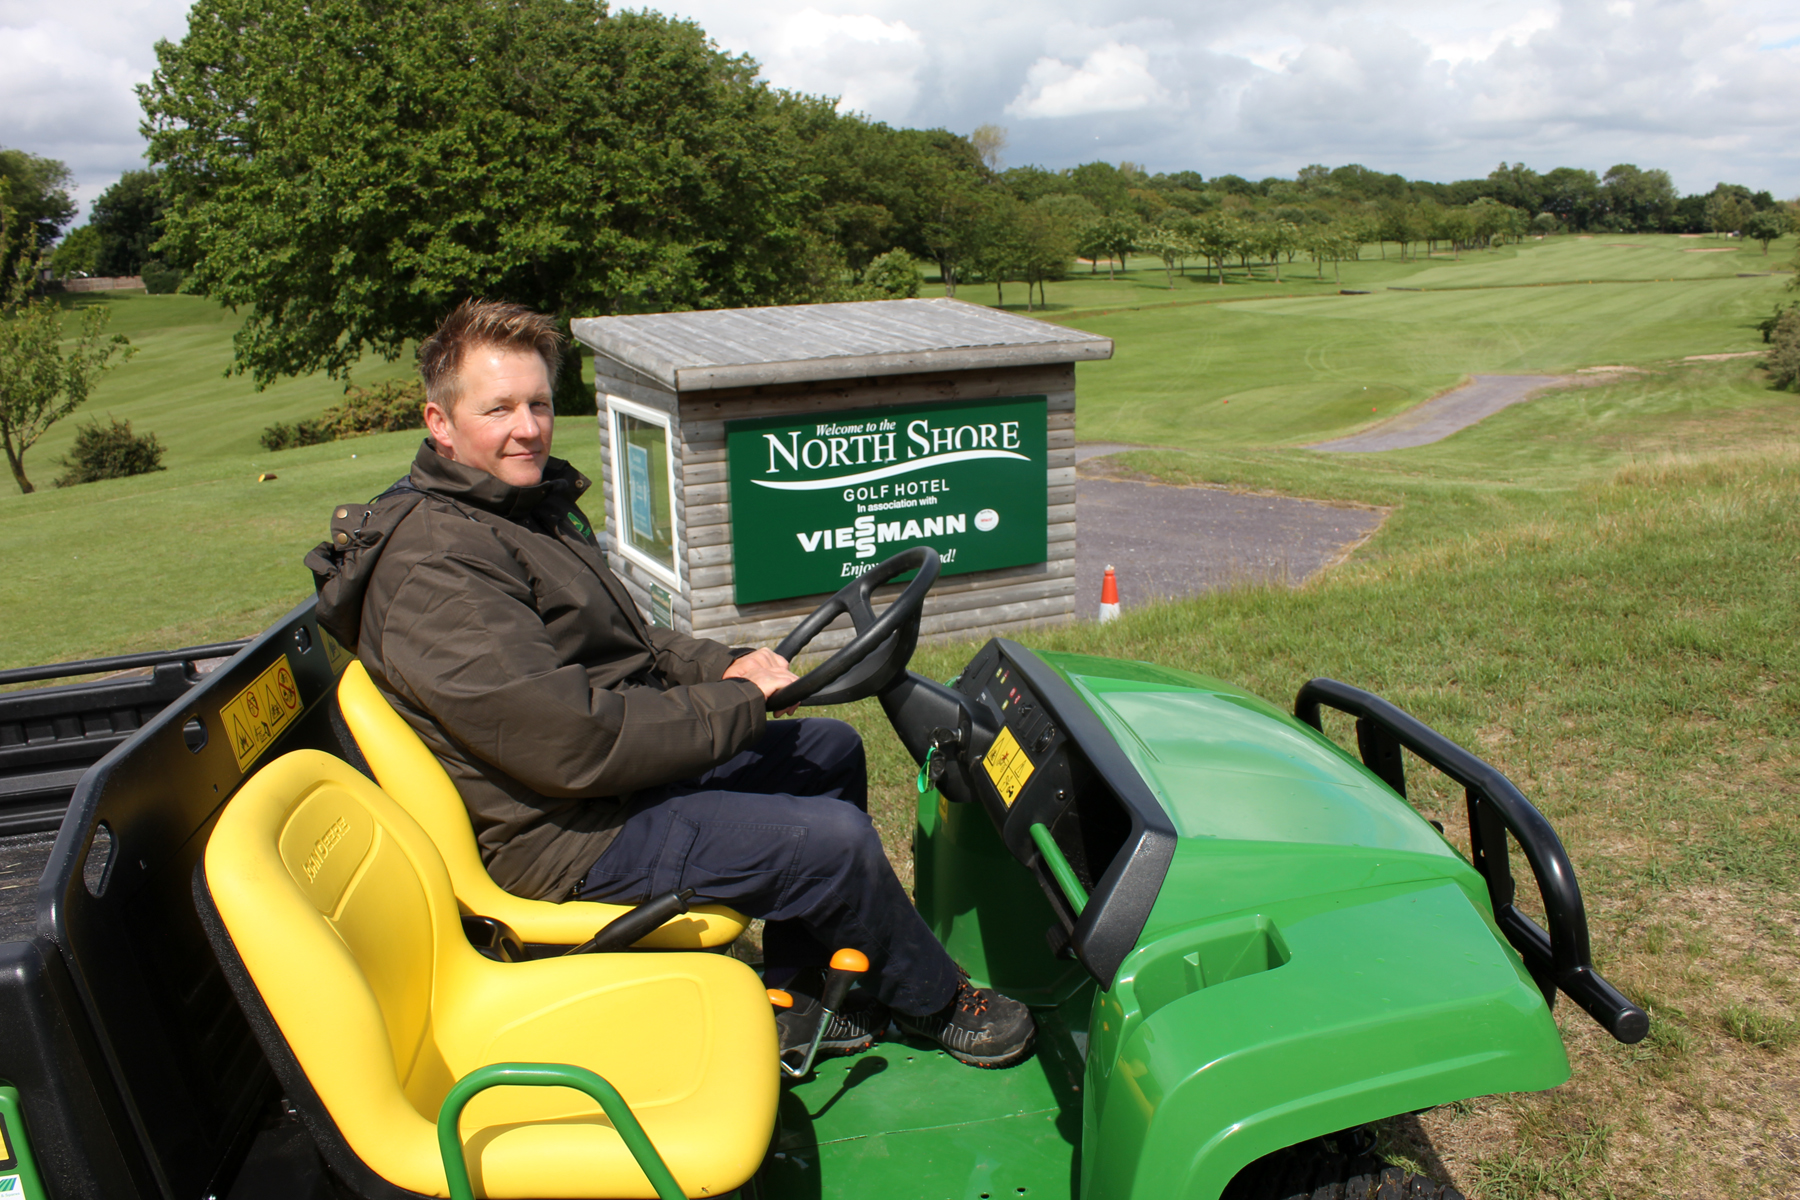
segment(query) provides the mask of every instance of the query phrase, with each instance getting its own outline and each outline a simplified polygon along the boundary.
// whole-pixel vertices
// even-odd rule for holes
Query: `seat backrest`
[[[493,881],[483,864],[466,808],[458,790],[432,751],[377,689],[363,664],[356,660],[345,670],[338,684],[338,701],[346,723],[376,778],[426,832],[437,847],[457,895],[477,913],[493,916],[511,905],[505,893]]]
[[[457,897],[470,912],[504,921],[529,943],[572,946],[584,941],[601,927],[627,911],[627,907],[583,901],[556,903],[526,899],[504,891],[486,871],[465,805],[453,781],[427,745],[379,691],[361,661],[354,661],[345,669],[337,688],[339,707],[350,732],[380,786],[425,830],[439,851]],[[721,906],[701,906],[673,919],[640,941],[639,946],[661,949],[690,949],[727,945],[743,931],[749,919]]]
[[[336,757],[303,749],[276,759],[245,784],[224,811],[207,846],[204,871],[211,901],[249,978],[320,1100],[341,1128],[412,1130],[417,1119],[432,1120],[453,1078],[432,1036],[433,996],[460,973],[460,959],[476,954],[462,935],[455,896],[443,864],[429,838],[400,807],[359,773]]]

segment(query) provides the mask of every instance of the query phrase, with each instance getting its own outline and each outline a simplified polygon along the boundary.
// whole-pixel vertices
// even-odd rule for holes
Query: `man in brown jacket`
[[[552,322],[519,306],[471,302],[461,306],[419,350],[428,433],[408,477],[368,504],[337,508],[330,540],[307,557],[319,587],[319,623],[361,657],[378,688],[429,745],[463,794],[488,871],[504,889],[535,899],[630,902],[693,887],[697,902],[725,904],[765,921],[766,976],[800,995],[783,1037],[810,1038],[817,972],[832,948],[850,945],[868,954],[877,1002],[848,1010],[826,1033],[826,1048],[849,1051],[870,1045],[889,1017],[974,1065],[1005,1066],[1029,1054],[1034,1026],[1022,1004],[970,984],[916,914],[867,816],[862,742],[850,725],[826,719],[768,722],[766,700],[795,677],[770,650],[742,650],[648,626],[605,561],[577,501],[590,483],[566,462],[552,457],[552,387],[563,349]]]

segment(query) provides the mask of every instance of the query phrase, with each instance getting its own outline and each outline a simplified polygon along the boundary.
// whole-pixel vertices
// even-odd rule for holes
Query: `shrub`
[[[396,381],[382,383],[370,388],[353,387],[347,390],[343,403],[330,407],[317,419],[300,421],[293,425],[279,422],[266,428],[259,437],[263,447],[271,451],[318,444],[348,437],[423,428],[424,387],[422,381]]]
[[[171,294],[179,291],[183,278],[183,273],[177,269],[166,265],[159,261],[153,260],[145,263],[140,274],[148,294]]]
[[[905,249],[893,249],[875,258],[863,274],[863,286],[876,294],[869,298],[912,298],[918,296],[921,284],[919,264]]]
[[[1770,337],[1771,348],[1765,363],[1775,386],[1800,390],[1800,308],[1790,308],[1780,314]]]
[[[97,419],[78,427],[71,451],[58,462],[65,472],[54,482],[60,487],[101,480],[133,476],[163,470],[161,462],[165,449],[154,434],[134,435],[129,421],[122,422],[108,415],[108,424],[103,425]]]
[[[1800,307],[1800,304],[1791,304],[1786,306],[1778,305],[1772,314],[1756,324],[1765,344],[1770,343],[1775,329],[1784,313],[1795,307]]]
[[[343,403],[329,408],[321,415],[320,422],[332,429],[338,438],[423,428],[424,384],[418,380],[404,381],[394,380],[379,384],[372,388],[353,387],[347,390]]]
[[[318,444],[335,440],[336,434],[320,420],[304,420],[292,425],[279,422],[264,429],[258,439],[265,449],[273,451]]]

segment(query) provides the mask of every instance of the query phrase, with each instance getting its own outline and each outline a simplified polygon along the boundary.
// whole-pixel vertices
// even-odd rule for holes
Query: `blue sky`
[[[1617,162],[1668,169],[1683,192],[1704,191],[1723,178],[1793,199],[1800,191],[1800,6],[1789,0],[1582,0],[1560,3],[1531,0],[1279,0],[1227,5],[1175,0],[762,0],[679,0],[658,8],[697,20],[726,49],[753,54],[776,85],[841,97],[841,104],[894,124],[942,126],[964,133],[989,122],[1008,129],[1007,163],[1062,167],[1096,159],[1133,161],[1150,169],[1289,176],[1307,163],[1356,163],[1417,178],[1450,179],[1484,175],[1502,160],[1603,170]],[[0,37],[10,49],[0,84],[0,143],[67,161],[84,203],[142,158],[133,83],[149,78],[155,39],[183,35],[187,5],[180,0],[0,0]]]

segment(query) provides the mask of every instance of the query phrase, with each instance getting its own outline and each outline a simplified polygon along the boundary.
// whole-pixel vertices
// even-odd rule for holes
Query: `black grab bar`
[[[167,651],[147,652],[37,666],[0,670],[0,686],[84,675],[116,672],[170,663],[230,657],[249,645],[249,638]]]
[[[1334,680],[1319,678],[1304,684],[1295,698],[1295,717],[1322,731],[1321,705],[1355,716],[1358,744],[1364,764],[1404,799],[1406,792],[1402,746],[1466,789],[1473,863],[1486,881],[1497,925],[1518,952],[1550,1005],[1560,988],[1621,1043],[1634,1044],[1648,1035],[1648,1015],[1594,970],[1584,905],[1570,860],[1551,824],[1501,772],[1398,707],[1370,693]],[[1537,880],[1550,932],[1516,908],[1507,841],[1509,832],[1520,845]]]

